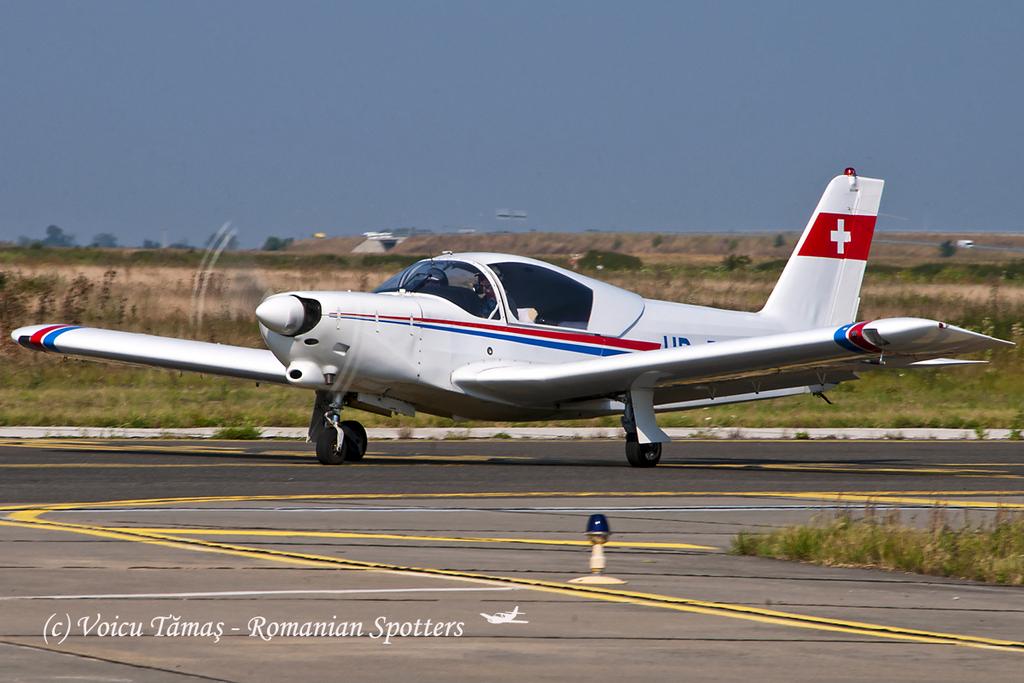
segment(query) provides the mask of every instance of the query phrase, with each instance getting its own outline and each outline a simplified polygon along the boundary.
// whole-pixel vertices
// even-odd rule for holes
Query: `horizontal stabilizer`
[[[869,351],[886,353],[922,355],[972,353],[1002,347],[1014,347],[1013,343],[944,323],[913,318],[888,318],[850,326],[846,333],[852,343]]]
[[[917,361],[909,363],[907,367],[916,368],[930,368],[945,367],[967,365],[974,365],[987,364],[989,361],[979,360],[958,359],[950,358],[936,358],[932,359]]]

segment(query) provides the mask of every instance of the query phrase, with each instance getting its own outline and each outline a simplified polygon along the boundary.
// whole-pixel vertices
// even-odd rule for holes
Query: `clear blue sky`
[[[516,228],[493,217],[497,208],[526,209],[530,227],[545,229],[770,229],[802,227],[825,181],[848,164],[887,181],[882,229],[1022,229],[1021,169],[1024,152],[1024,2],[803,2],[222,2],[169,0],[162,2],[1,2],[0,11],[0,240],[40,235],[53,222],[85,241],[105,230],[132,244],[162,235],[198,241],[230,219],[250,246],[270,234],[347,233],[402,226]]]

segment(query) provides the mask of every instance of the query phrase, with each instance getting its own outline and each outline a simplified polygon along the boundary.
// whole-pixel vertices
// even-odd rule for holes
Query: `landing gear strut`
[[[315,442],[317,458],[322,465],[339,465],[343,463],[361,460],[365,454],[368,443],[366,430],[359,422],[350,420],[341,421],[340,417],[343,403],[343,395],[318,391],[309,429],[309,439]]]

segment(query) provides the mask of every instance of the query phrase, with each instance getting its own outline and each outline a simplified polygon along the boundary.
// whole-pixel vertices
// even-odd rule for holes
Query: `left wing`
[[[27,348],[64,354],[135,364],[221,375],[246,379],[286,384],[285,368],[269,350],[243,347],[143,334],[65,325],[35,325],[15,329],[11,335],[14,341]]]
[[[470,394],[514,404],[554,404],[600,398],[629,397],[639,420],[643,411],[653,424],[654,392],[665,395],[665,387],[680,387],[680,400],[691,390],[710,384],[726,384],[749,378],[761,378],[846,365],[844,379],[849,378],[849,364],[857,360],[880,364],[890,359],[903,366],[938,357],[1014,345],[1009,342],[936,321],[914,318],[894,318],[827,328],[739,339],[715,343],[612,356],[561,364],[474,364],[455,370],[451,380]]]

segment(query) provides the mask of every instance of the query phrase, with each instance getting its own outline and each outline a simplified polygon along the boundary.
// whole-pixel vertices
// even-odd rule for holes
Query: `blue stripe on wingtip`
[[[81,329],[81,326],[68,326],[49,332],[43,337],[42,342],[43,347],[50,350],[57,351],[57,348],[53,345],[56,338],[66,332],[77,329]]]
[[[847,334],[848,330],[856,323],[851,323],[838,328],[834,334],[834,340],[838,345],[847,350],[852,352],[861,354],[866,353],[866,351],[856,346],[848,339]]]

